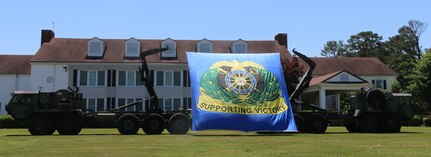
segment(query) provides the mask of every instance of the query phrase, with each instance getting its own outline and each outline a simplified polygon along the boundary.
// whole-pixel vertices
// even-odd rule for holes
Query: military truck
[[[412,95],[408,93],[385,93],[378,89],[368,88],[355,95],[351,97],[350,102],[350,109],[346,111],[347,120],[345,125],[347,130],[350,132],[364,132],[371,133],[382,132],[391,133],[400,132],[401,126],[409,121],[415,114],[415,106],[412,100]]]
[[[75,135],[80,132],[84,124],[86,117],[92,117],[91,115],[85,114],[81,109],[82,94],[76,89],[68,88],[70,89],[61,89],[55,92],[46,92],[40,91],[34,92],[16,91],[12,93],[12,97],[5,110],[16,120],[27,122],[29,132],[33,135],[51,135],[56,129],[60,135]]]
[[[141,65],[139,69],[141,81],[146,88],[149,94],[149,98],[144,100],[133,102],[113,109],[108,112],[102,113],[98,113],[96,117],[104,117],[108,118],[115,119],[117,126],[118,131],[123,135],[136,134],[141,127],[145,134],[161,134],[166,128],[170,134],[186,134],[190,130],[191,124],[191,119],[186,109],[182,108],[177,111],[173,111],[167,112],[162,110],[159,105],[157,95],[153,87],[153,75],[151,74],[146,61],[146,56],[162,52],[168,50],[168,47],[164,48],[158,49],[153,49],[140,53]],[[140,104],[148,100],[150,103],[149,107],[144,110],[146,111],[127,112],[124,110],[125,108]]]
[[[72,88],[59,90],[55,92],[14,92],[11,100],[6,107],[7,112],[15,119],[28,122],[28,131],[33,135],[51,135],[56,129],[62,135],[75,135],[79,133],[84,125],[90,123],[94,122],[96,118],[112,118],[116,122],[118,131],[122,134],[136,134],[141,127],[146,134],[161,134],[166,128],[172,134],[185,134],[190,130],[191,124],[191,118],[185,109],[179,109],[179,111],[166,112],[159,107],[158,98],[156,93],[153,88],[153,77],[148,68],[145,57],[149,55],[159,53],[169,48],[162,48],[160,49],[151,49],[140,54],[141,62],[139,69],[142,81],[150,96],[148,99],[138,101],[114,108],[108,112],[95,113],[87,111],[83,112],[81,104],[82,94],[78,92],[78,87],[75,91]],[[146,111],[130,112],[126,112],[125,108],[139,104],[148,100],[150,104]]]
[[[350,108],[339,111],[330,111],[311,104],[305,103],[298,98],[308,86],[312,78],[312,71],[316,65],[313,61],[304,55],[298,52],[294,48],[293,52],[306,63],[310,66],[309,67],[294,91],[289,98],[293,109],[295,121],[297,125],[299,132],[310,133],[325,133],[328,125],[344,125],[349,132],[365,132],[369,133],[382,132],[389,132],[387,133],[399,132],[402,125],[410,120],[415,114],[416,105],[412,102],[412,95],[407,93],[386,93],[378,89],[372,88],[363,89],[357,94],[350,99]]]

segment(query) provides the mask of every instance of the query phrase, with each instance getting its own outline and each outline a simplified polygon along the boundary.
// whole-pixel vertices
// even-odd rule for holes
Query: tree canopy
[[[430,110],[429,106],[431,103],[431,53],[431,49],[428,49],[427,51],[419,61],[415,68],[414,67],[413,73],[414,74],[410,75],[411,79],[410,85],[408,87],[409,90],[416,96],[420,106],[424,109]]]
[[[398,29],[398,34],[388,38],[388,41],[383,41],[383,37],[371,31],[363,31],[351,36],[345,45],[342,40],[331,40],[324,44],[321,55],[328,57],[340,57],[344,56],[365,57],[376,57],[391,68],[397,73],[396,81],[392,83],[391,90],[397,92],[408,92],[418,94],[418,101],[420,101],[424,104],[430,104],[431,87],[426,80],[431,79],[431,69],[427,66],[430,61],[430,48],[425,55],[420,42],[421,35],[426,31],[428,24],[417,20],[410,20],[407,24]],[[428,94],[428,97],[422,95],[424,93]]]

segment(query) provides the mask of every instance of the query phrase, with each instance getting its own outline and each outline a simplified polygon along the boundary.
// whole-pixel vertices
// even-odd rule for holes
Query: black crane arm
[[[301,53],[296,51],[297,50],[293,49],[293,53],[296,55],[309,65],[309,67],[306,72],[303,76],[300,82],[296,87],[294,92],[291,94],[290,99],[291,101],[295,99],[298,99],[299,97],[305,89],[309,87],[309,83],[311,82],[312,77],[312,73],[316,65],[314,61],[313,61],[309,58]]]
[[[140,53],[141,65],[141,67],[139,67],[140,77],[141,75],[141,81],[146,88],[149,94],[150,98],[150,103],[151,101],[149,108],[145,110],[147,110],[157,112],[161,112],[161,110],[159,107],[158,98],[156,93],[153,87],[153,83],[154,76],[150,74],[150,71],[147,64],[146,60],[146,56],[158,53],[165,51],[169,49],[169,47],[164,48],[154,49],[153,49],[145,51]]]

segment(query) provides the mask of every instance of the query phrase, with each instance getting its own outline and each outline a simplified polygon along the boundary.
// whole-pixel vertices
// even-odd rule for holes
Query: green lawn
[[[76,136],[61,136],[57,135],[49,136],[30,136],[26,129],[0,129],[0,157],[9,156],[25,156],[29,157],[40,156],[46,157],[51,156],[59,157],[62,156],[84,156],[97,157],[101,156],[118,157],[132,156],[136,157],[151,156],[236,156],[264,156],[268,157],[277,156],[394,156],[431,156],[431,128],[423,127],[402,127],[402,133],[392,134],[351,134],[346,132],[345,128],[339,127],[329,127],[327,134],[290,134],[268,135],[257,135],[254,133],[248,133],[225,131],[210,131],[184,135],[170,135],[166,133],[159,135],[145,135],[140,131],[141,135],[119,135],[117,129],[83,129],[80,135]]]

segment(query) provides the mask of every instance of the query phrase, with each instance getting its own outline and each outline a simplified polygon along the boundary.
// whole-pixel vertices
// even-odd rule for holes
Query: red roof
[[[397,75],[394,71],[377,58],[367,57],[349,57],[333,58],[319,57],[310,58],[317,64],[313,72],[313,75],[324,75],[334,73],[343,70],[350,72],[356,75]],[[302,65],[306,65],[302,60],[301,63]],[[306,68],[303,69],[306,70]]]
[[[31,69],[30,60],[33,56],[34,55],[0,55],[0,74],[30,74]]]
[[[124,53],[125,41],[128,39],[102,39],[106,45],[103,58],[97,59],[91,59],[87,58],[87,41],[90,39],[60,38],[54,38],[48,43],[44,43],[31,60],[33,62],[83,62],[108,63],[139,62],[139,58],[133,59],[123,57],[125,52]],[[156,54],[147,56],[147,62],[151,62],[156,63],[160,62],[167,63],[187,63],[186,55],[185,51],[192,52],[196,52],[196,43],[201,40],[175,40],[177,43],[177,60],[160,60],[160,54]],[[281,45],[276,40],[269,40],[267,41],[246,41],[248,45],[248,53],[257,53],[280,52],[282,57],[291,57],[285,46]],[[210,40],[213,44],[212,51],[216,53],[223,53],[230,52],[229,49],[231,45],[236,40]],[[141,51],[144,51],[155,48],[160,48],[162,40],[139,40],[141,43]]]

